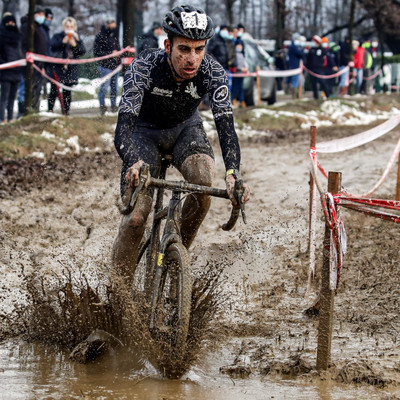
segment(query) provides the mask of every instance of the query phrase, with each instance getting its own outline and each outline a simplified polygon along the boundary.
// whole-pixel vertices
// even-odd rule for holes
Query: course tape
[[[25,59],[21,59],[19,60],[13,61],[8,63],[0,64],[0,70],[6,69],[19,67],[24,66],[26,65],[26,61]]]
[[[331,79],[339,76],[349,71],[349,67],[348,66],[346,67],[334,74],[328,75],[323,75],[317,74],[312,71],[306,67],[304,66],[302,67],[311,75],[321,79]]]
[[[366,81],[374,79],[382,73],[382,69],[379,69],[377,72],[372,75],[367,77],[363,77],[363,80],[368,80]]]
[[[53,57],[37,54],[30,52],[26,52],[26,61],[31,62],[35,61],[51,63],[60,64],[82,64],[95,62],[111,58],[117,57],[126,52],[135,53],[135,47],[127,47],[117,52],[109,54],[104,56],[86,59],[65,59]]]
[[[397,126],[400,122],[400,115],[391,118],[380,125],[367,131],[340,139],[337,139],[330,141],[318,143],[316,147],[316,151],[320,153],[332,153],[339,152],[351,149],[362,145],[370,142],[380,137],[389,132]]]
[[[86,92],[86,90],[67,86],[54,79],[49,76],[42,70],[34,64],[33,63],[33,68],[40,72],[42,75],[52,83],[61,88],[66,90],[78,92]],[[122,70],[122,65],[120,65],[108,74],[101,78],[97,78],[91,81],[91,85],[96,87],[101,85],[101,84],[105,82],[117,73]]]

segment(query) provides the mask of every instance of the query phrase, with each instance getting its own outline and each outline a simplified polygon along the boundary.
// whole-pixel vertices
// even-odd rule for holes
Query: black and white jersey
[[[240,158],[240,151],[237,137],[234,127],[233,116],[226,72],[218,62],[206,53],[202,61],[197,74],[191,79],[179,83],[174,79],[165,50],[149,50],[141,53],[132,63],[125,74],[122,97],[119,108],[119,115],[127,114],[136,119],[151,123],[161,130],[173,127],[189,119],[196,111],[203,97],[208,94],[220,142],[226,168],[239,168]]]

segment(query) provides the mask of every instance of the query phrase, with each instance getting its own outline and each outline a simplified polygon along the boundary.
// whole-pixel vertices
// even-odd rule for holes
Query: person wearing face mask
[[[321,75],[325,75],[326,68],[327,64],[327,54],[326,50],[321,46],[322,40],[320,36],[314,35],[312,39],[313,44],[307,55],[306,62],[306,67],[311,71],[316,74]],[[311,74],[310,73],[310,78],[312,86],[313,94],[314,99],[319,99],[319,85],[327,97],[331,96],[330,95],[330,88],[325,79],[317,77]]]
[[[21,45],[21,35],[16,23],[15,17],[11,14],[4,15],[0,27],[0,64],[6,63],[18,60],[22,58]],[[13,109],[18,87],[21,77],[21,68],[9,68],[0,71],[0,83],[1,87],[0,108],[0,123],[6,123],[5,111],[7,110],[7,122],[13,122]]]
[[[229,71],[229,67],[230,55],[228,45],[228,40],[232,41],[229,32],[227,25],[221,25],[218,33],[215,34],[209,41],[207,45],[206,52],[212,56],[215,60],[219,62],[225,71]]]
[[[94,56],[99,57],[117,52],[121,49],[119,44],[117,26],[114,18],[109,18],[101,28],[100,32],[96,35],[94,43]],[[105,103],[105,99],[109,86],[110,90],[111,112],[116,112],[118,108],[116,103],[118,86],[118,74],[116,74],[101,85],[99,91],[98,98],[99,96],[100,111],[101,115],[104,115],[107,109]],[[98,68],[101,78],[107,75],[120,65],[121,61],[119,56],[102,60],[98,64]]]
[[[67,17],[62,21],[63,30],[53,35],[51,42],[51,49],[55,57],[65,59],[76,59],[87,53],[83,42],[77,32],[77,24],[75,19],[71,17]],[[59,82],[70,87],[78,83],[78,65],[74,64],[56,64],[54,69],[59,79]],[[62,113],[67,116],[69,113],[71,102],[71,91],[67,89],[62,89]]]
[[[47,42],[46,33],[43,28],[43,24],[45,20],[45,9],[40,6],[36,6],[34,12],[33,52],[37,54],[47,55]],[[33,71],[32,90],[32,108],[35,112],[39,112],[40,104],[40,95],[43,84],[43,78],[40,72],[36,70]],[[22,42],[22,50],[24,54],[29,51],[28,46],[28,22],[27,18],[21,26]],[[44,70],[44,64],[40,62],[35,62],[35,65]]]

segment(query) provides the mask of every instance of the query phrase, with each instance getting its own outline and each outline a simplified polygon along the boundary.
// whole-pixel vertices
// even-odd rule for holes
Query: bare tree
[[[233,17],[233,9],[235,1],[236,0],[225,0],[226,9],[227,21],[229,25],[233,25],[234,22]]]
[[[283,48],[284,35],[285,27],[286,5],[286,0],[275,0],[276,22],[276,42],[275,46],[276,50]]]

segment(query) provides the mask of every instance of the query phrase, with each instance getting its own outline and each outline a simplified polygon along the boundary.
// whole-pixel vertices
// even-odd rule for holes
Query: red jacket
[[[365,48],[364,48],[360,46],[357,49],[355,54],[354,55],[354,67],[357,69],[363,68],[363,64],[364,58]]]

